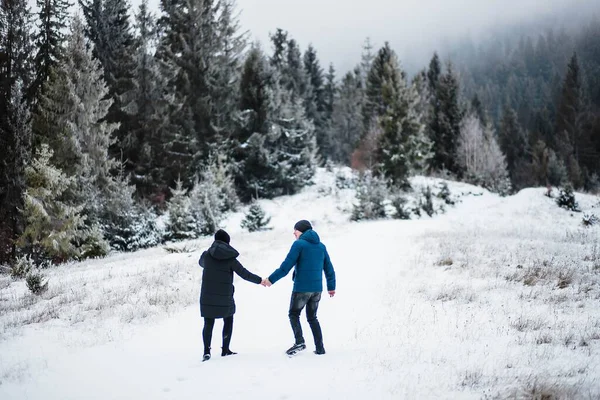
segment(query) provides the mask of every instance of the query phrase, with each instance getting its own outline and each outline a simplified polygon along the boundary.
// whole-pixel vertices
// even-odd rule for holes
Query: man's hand
[[[335,293],[335,290],[332,290],[328,291],[330,297],[334,297]]]
[[[269,280],[268,278],[264,278],[261,283],[262,286],[266,287],[270,287],[272,284]]]

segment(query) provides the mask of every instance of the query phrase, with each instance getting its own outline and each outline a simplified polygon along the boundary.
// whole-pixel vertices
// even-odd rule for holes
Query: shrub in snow
[[[386,182],[382,179],[373,175],[370,171],[362,173],[357,184],[356,195],[357,203],[354,204],[351,216],[351,220],[355,221],[364,220],[369,220],[386,218],[385,204],[384,203],[388,194]]]
[[[574,194],[573,189],[569,184],[564,188],[560,189],[558,197],[556,201],[559,207],[564,208],[571,211],[577,212],[581,211],[577,202]]]
[[[183,187],[181,180],[176,181],[176,188],[172,190],[173,194],[172,198],[168,201],[167,206],[169,217],[166,227],[166,233],[165,235],[167,240],[174,240],[191,239],[197,237],[197,224],[191,211],[191,199],[187,196],[187,192]]]
[[[43,293],[48,289],[48,283],[47,279],[44,283],[44,277],[41,273],[37,272],[29,272],[26,277],[26,283],[29,290],[35,295],[39,295]]]
[[[190,211],[196,223],[196,231],[198,235],[210,235],[216,232],[218,228],[225,216],[225,212],[236,210],[239,205],[239,199],[236,193],[233,180],[229,174],[227,165],[222,157],[212,157],[206,167],[202,172],[200,178],[194,186],[189,195],[190,199]]]
[[[457,151],[458,161],[465,172],[465,180],[473,184],[482,186],[491,191],[504,195],[508,194],[511,189],[509,176],[505,157],[500,148],[495,137],[493,130],[490,126],[482,127],[481,123],[477,117],[473,115],[469,115],[462,121],[461,125]]]
[[[86,228],[81,238],[77,243],[80,253],[78,259],[81,260],[89,258],[105,257],[110,251],[109,243],[105,240],[103,232],[98,224],[94,224],[91,226]]]
[[[335,172],[335,182],[336,188],[341,189],[351,189],[355,188],[357,184],[357,180],[355,175],[353,174],[351,170],[347,169],[342,169]]]
[[[11,269],[11,277],[14,279],[21,279],[25,277],[29,272],[35,268],[35,264],[33,260],[29,255],[25,255],[25,256],[17,258],[14,264]]]
[[[272,218],[267,217],[265,212],[262,208],[257,201],[253,201],[246,215],[241,223],[241,227],[251,232],[266,230],[271,229],[267,227],[271,219]]]
[[[407,202],[406,198],[402,196],[401,192],[397,192],[391,196],[391,204],[395,211],[394,218],[399,219],[406,220],[410,219],[410,213],[406,206],[407,206]]]
[[[443,200],[444,200],[445,204],[451,205],[455,205],[455,200],[451,198],[451,193],[448,186],[446,182],[442,182],[440,186],[440,191],[438,192],[437,197]]]
[[[600,219],[594,214],[584,214],[583,218],[582,219],[582,224],[587,227],[589,227],[598,224],[600,221]]]
[[[421,204],[422,210],[426,212],[428,216],[432,217],[435,213],[433,205],[432,194],[431,189],[428,185],[427,187],[423,192],[423,197],[425,201]]]
[[[142,205],[135,205],[133,209],[127,210],[121,214],[121,219],[116,223],[106,225],[104,230],[112,249],[119,251],[132,251],[155,246],[163,242],[164,233],[158,227],[156,222],[157,216],[153,210]]]

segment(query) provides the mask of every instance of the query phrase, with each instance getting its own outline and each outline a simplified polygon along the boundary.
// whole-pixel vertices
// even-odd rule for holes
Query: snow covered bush
[[[568,210],[576,212],[580,212],[579,205],[575,198],[574,194],[573,189],[569,184],[565,188],[560,189],[558,197],[556,201],[559,207],[564,208]]]
[[[504,195],[508,194],[511,189],[510,181],[505,157],[502,153],[494,134],[493,130],[490,126],[483,128],[478,118],[473,115],[468,115],[461,123],[460,134],[458,142],[457,154],[459,163],[465,172],[465,180],[470,183],[484,187],[491,191]]]
[[[34,271],[36,272],[32,271],[27,274],[26,278],[26,283],[29,290],[35,295],[40,295],[45,292],[48,288],[48,280],[44,281],[44,276],[40,272]]]
[[[271,219],[272,218],[267,217],[265,212],[262,208],[257,201],[253,201],[247,213],[241,223],[241,227],[248,230],[250,232],[261,231],[271,229],[267,227]]]
[[[382,178],[374,176],[370,171],[362,172],[357,183],[356,195],[357,203],[354,204],[351,216],[351,220],[356,221],[386,218],[385,201],[388,195],[388,191],[386,183]]]
[[[600,219],[594,214],[584,214],[583,218],[582,219],[582,224],[587,227],[589,227],[598,224],[600,221]]]
[[[440,186],[440,190],[437,195],[437,197],[441,199],[448,205],[455,205],[456,201],[452,198],[451,193],[448,186],[446,182],[442,182]]]
[[[118,251],[134,251],[155,246],[163,242],[164,233],[158,227],[156,223],[157,215],[151,208],[136,204],[133,209],[127,211],[122,214],[120,223],[111,224],[104,227],[104,231],[109,241],[111,248]]]
[[[398,191],[398,192],[391,194],[391,204],[395,211],[394,218],[399,219],[406,220],[410,219],[410,213],[407,207],[407,203],[408,203],[407,199],[403,196],[402,192]]]
[[[433,216],[435,213],[433,205],[432,194],[431,189],[428,185],[425,190],[424,189],[422,193],[423,195],[424,201],[421,206],[424,212],[425,211],[429,217]]]
[[[196,231],[198,235],[210,235],[215,233],[225,216],[225,212],[230,211],[235,211],[239,205],[239,199],[235,191],[234,183],[224,159],[217,157],[212,157],[205,169],[201,173],[200,177],[189,194],[190,200],[190,211],[196,223]]]
[[[14,264],[11,269],[11,277],[14,279],[21,279],[25,277],[29,272],[35,268],[35,264],[33,260],[29,255],[25,255],[17,258]]]
[[[168,201],[167,206],[169,217],[166,228],[165,238],[168,240],[176,240],[191,239],[197,237],[197,231],[196,222],[191,212],[191,202],[190,197],[187,196],[187,190],[184,189],[181,180],[176,181],[176,188],[172,190],[173,194],[172,198]]]

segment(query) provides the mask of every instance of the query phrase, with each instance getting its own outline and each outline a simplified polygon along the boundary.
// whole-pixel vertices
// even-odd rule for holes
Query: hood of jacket
[[[319,244],[320,242],[320,238],[317,233],[314,230],[310,229],[306,231],[299,237],[299,240],[304,240],[310,243],[315,244]]]
[[[239,255],[238,251],[228,244],[222,241],[216,240],[211,246],[208,251],[211,256],[216,259],[220,260],[224,260],[237,258]]]

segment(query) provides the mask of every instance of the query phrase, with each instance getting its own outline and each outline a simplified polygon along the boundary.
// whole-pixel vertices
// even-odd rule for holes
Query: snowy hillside
[[[201,320],[197,303],[201,273],[197,263],[200,253],[212,243],[211,237],[169,245],[183,252],[169,253],[162,247],[48,269],[49,289],[40,298],[29,294],[25,284],[0,275],[0,399],[361,399],[600,398],[600,226],[583,227],[583,213],[600,215],[600,198],[577,193],[582,214],[560,209],[542,188],[528,189],[504,198],[464,183],[447,182],[456,205],[443,204],[446,212],[414,219],[349,222],[354,189],[337,187],[335,175],[320,169],[315,184],[299,194],[260,202],[271,218],[271,230],[249,234],[239,226],[245,210],[230,216],[225,225],[245,267],[264,278],[280,265],[293,241],[293,224],[299,219],[309,219],[328,248],[337,274],[337,293],[334,298],[322,297],[319,312],[327,355],[314,356],[308,325],[302,315],[309,350],[290,359],[282,352],[294,342],[287,315],[292,284],[290,275],[268,289],[235,278],[237,309],[231,347],[239,355],[202,362]],[[417,191],[428,185],[437,194],[441,179],[417,177],[411,181]],[[217,321],[212,347],[219,348],[222,323]],[[435,206],[438,210],[444,202],[436,198]]]

